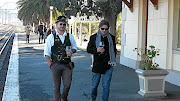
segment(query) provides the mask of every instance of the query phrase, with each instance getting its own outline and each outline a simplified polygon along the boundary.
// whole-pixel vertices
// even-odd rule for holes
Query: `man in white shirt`
[[[60,16],[57,18],[56,27],[56,32],[52,34],[51,34],[47,37],[47,41],[45,45],[44,51],[44,55],[52,72],[54,83],[54,101],[61,101],[61,97],[63,100],[64,101],[68,101],[67,96],[68,98],[68,93],[71,85],[72,77],[72,68],[70,68],[69,61],[70,63],[72,54],[76,52],[77,48],[76,43],[74,39],[73,35],[66,32],[66,17],[64,16]],[[62,94],[60,93],[61,79],[62,77],[63,84],[64,86]],[[67,46],[68,48],[70,51],[67,50]],[[71,48],[71,49],[69,48],[70,46]]]

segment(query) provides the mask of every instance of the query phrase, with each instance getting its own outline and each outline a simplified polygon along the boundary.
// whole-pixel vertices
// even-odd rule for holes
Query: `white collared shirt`
[[[45,44],[44,51],[44,57],[46,55],[50,57],[51,57],[51,48],[54,44],[54,36],[55,35],[51,34],[47,37],[47,40]],[[73,35],[69,33],[69,37],[71,44],[71,49],[73,49],[77,50],[77,46],[75,41]],[[56,35],[58,35],[62,43],[64,43],[65,37],[67,34],[66,30],[63,35],[61,35],[57,32],[56,31]]]

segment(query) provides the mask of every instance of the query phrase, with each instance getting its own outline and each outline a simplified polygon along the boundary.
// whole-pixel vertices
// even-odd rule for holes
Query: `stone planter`
[[[136,72],[137,73],[139,77],[139,80],[140,90],[137,92],[141,95],[145,97],[161,97],[166,96],[166,93],[164,92],[165,86],[165,77],[168,73],[168,71],[166,70],[147,70],[137,69]]]

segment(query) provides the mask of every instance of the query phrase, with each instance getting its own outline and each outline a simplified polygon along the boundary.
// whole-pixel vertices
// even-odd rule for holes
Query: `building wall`
[[[180,4],[179,0],[168,0],[168,26],[167,43],[167,51],[166,68],[168,69],[169,73],[166,77],[166,80],[171,83],[176,85],[180,86],[180,65],[179,67],[180,63],[179,61],[180,59],[180,51],[178,50],[177,49],[178,35],[178,31],[179,25],[178,27],[179,13],[179,2]]]
[[[176,85],[180,86],[180,82],[176,82],[180,80],[180,52],[177,48],[178,25],[179,17],[179,0],[158,0],[158,9],[155,8],[153,4],[149,0],[148,3],[148,15],[147,46],[154,45],[155,47],[160,49],[160,56],[156,57],[156,61],[160,66],[160,67],[164,69],[168,69],[169,73],[169,74],[166,78],[167,81]],[[121,37],[122,43],[120,60],[120,64],[136,69],[137,68],[139,68],[141,59],[137,57],[137,53],[132,50],[136,47],[139,48],[143,48],[145,41],[144,42],[145,36],[145,23],[146,17],[142,17],[146,15],[145,7],[146,9],[146,0],[134,0],[133,3],[133,11],[131,12],[128,7],[123,5],[122,14],[122,35]]]
[[[145,43],[144,37],[145,39],[145,31],[143,31],[145,25],[144,24],[145,21],[141,21],[142,19],[146,19],[141,17],[141,15],[143,15],[147,12],[145,12],[140,9],[144,9],[146,5],[146,2],[143,0],[135,0],[133,6],[133,12],[131,12],[127,6],[124,6],[123,11],[125,14],[121,14],[124,16],[123,21],[123,26],[122,24],[124,30],[122,32],[122,41],[124,41],[126,41],[121,43],[123,43],[122,46],[121,58],[122,58],[131,59],[136,61],[136,62],[133,62],[133,65],[130,65],[134,68],[138,68],[137,61],[139,61],[141,61],[139,57],[138,59],[137,53],[132,50],[135,48],[144,48],[143,45],[143,43]],[[148,21],[147,40],[147,46],[154,45],[155,47],[160,49],[160,57],[159,55],[156,59],[156,62],[159,63],[160,67],[166,69],[167,48],[167,43],[168,23],[168,0],[159,0],[158,3],[158,10],[156,9],[155,8],[153,4],[149,1],[148,4]],[[121,59],[120,60],[120,61],[122,64],[128,64],[126,66],[127,66],[132,63],[126,63]],[[143,29],[140,29],[140,27],[144,27]],[[138,34],[141,33],[143,34]]]
[[[126,41],[124,45],[124,51],[123,55],[128,58],[130,58],[136,60],[137,56],[135,55],[137,54],[132,51],[134,47],[135,48],[137,46],[137,42],[138,26],[138,2],[134,2],[133,11],[132,13],[129,9],[130,8],[126,8],[122,9],[126,11],[126,19],[122,21],[124,21],[124,32],[123,34],[125,35],[125,39]]]
[[[169,33],[169,35],[171,34],[172,36],[172,44],[173,42],[172,47],[172,61],[171,65],[172,64],[170,69],[177,71],[179,71],[180,73],[180,61],[179,63],[180,57],[180,50],[177,50],[178,34],[178,28],[180,28],[178,25],[179,19],[180,14],[179,16],[179,11],[180,1],[178,0],[174,0],[173,3],[173,13],[171,12],[169,12],[169,16],[173,16],[173,21],[169,23],[169,24],[173,26],[173,28],[171,32],[173,33],[173,34]]]
[[[173,70],[177,70],[180,71],[180,61],[179,63],[180,59],[180,54],[173,54]]]
[[[149,3],[149,8],[148,13],[149,11],[148,20],[148,35],[147,40],[148,46],[150,45],[154,45],[158,48],[160,49],[160,56],[157,57],[156,62],[159,63],[160,67],[164,69],[170,69],[178,71],[180,71],[180,61],[179,63],[180,57],[180,51],[178,50],[177,49],[178,24],[179,16],[179,0],[159,0],[158,5],[158,10],[154,9],[154,5],[150,2]]]
[[[137,0],[133,2],[133,7],[132,12],[123,2],[122,5],[122,27],[121,34],[122,32],[121,39],[121,50],[120,63],[127,66],[132,68],[136,68],[137,66],[138,65],[139,65],[138,61],[136,61],[138,58],[137,53],[133,51],[133,49],[138,47],[139,43],[138,43],[141,38],[139,40],[138,34],[140,33],[139,30],[141,29],[138,29],[143,27],[139,27],[140,23],[142,19],[138,19],[140,18],[139,16],[141,12],[140,8],[138,7],[142,6],[139,4],[142,3],[142,0]]]
[[[166,65],[167,51],[167,40],[168,24],[168,0],[158,0],[158,10],[156,10],[153,4],[149,0],[148,9],[148,29],[147,42],[147,46],[154,45],[155,47],[160,49],[160,57],[159,55],[156,59],[156,62],[159,63],[160,67],[166,69]]]
[[[167,54],[166,65],[167,63],[166,67],[168,67],[165,69],[169,69],[174,71],[174,70],[178,72],[180,72],[180,65],[179,67],[180,63],[179,61],[180,59],[180,50],[177,50],[178,34],[178,28],[180,28],[178,25],[179,19],[179,11],[180,1],[178,0],[169,0],[168,3],[168,27],[167,42]]]

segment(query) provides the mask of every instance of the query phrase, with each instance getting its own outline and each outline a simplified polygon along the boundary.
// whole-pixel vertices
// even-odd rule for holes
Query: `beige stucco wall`
[[[178,0],[159,0],[158,5],[158,10],[154,9],[154,7],[150,1],[149,4],[149,10],[148,31],[148,46],[150,45],[154,45],[158,48],[161,49],[159,58],[157,56],[156,62],[160,64],[160,67],[166,69],[170,69],[178,71],[180,71],[180,61],[179,63],[180,57],[180,51],[176,50],[177,46],[178,26],[179,7],[178,3],[179,4]],[[176,51],[174,54],[172,50],[174,50]]]
[[[176,70],[180,71],[180,55],[178,54],[173,54],[173,69]]]
[[[172,55],[172,66],[171,64],[172,68],[171,69],[178,71],[180,71],[180,50],[177,50],[177,46],[178,34],[178,25],[179,15],[180,17],[179,12],[180,1],[179,0],[175,0],[173,1],[168,1],[173,3],[173,12],[169,12],[169,16],[173,16],[173,21],[169,23],[172,27],[173,25],[172,33],[169,33],[170,36],[171,34],[173,38],[172,39],[172,44],[173,42],[172,47],[173,50]]]
[[[155,9],[154,5],[149,0],[148,9],[148,19],[147,42],[147,46],[152,45],[160,49],[160,56],[156,57],[156,61],[160,66],[161,68],[166,69],[170,72],[169,73],[166,78],[167,81],[173,84],[180,86],[179,79],[180,81],[180,50],[177,50],[178,31],[179,9],[180,0],[158,0],[158,9]],[[140,66],[141,62],[140,61],[141,59],[137,56],[136,52],[132,51],[135,47],[142,48],[143,48],[145,41],[146,17],[146,0],[133,0],[133,12],[131,12],[127,6],[124,6],[122,11],[123,15],[122,26],[122,34],[121,38],[122,42],[120,61],[120,64],[136,69]]]
[[[137,48],[137,42],[138,26],[138,5],[139,7],[138,2],[137,0],[135,3],[134,1],[133,8],[133,12],[131,12],[127,6],[123,9],[125,11],[126,15],[125,14],[126,18],[124,22],[124,33],[122,34],[125,34],[125,44],[123,50],[124,48],[123,56],[124,54],[124,58],[125,57],[136,60],[137,58],[137,56],[135,52],[133,52],[133,50],[136,46]]]
[[[161,54],[158,58],[157,56],[157,61],[160,65],[160,67],[165,68],[166,68],[166,56],[167,32],[168,14],[168,0],[159,0],[158,9],[158,10],[155,9],[153,4],[149,1],[149,3],[148,8],[149,6],[148,13],[148,31],[147,42],[147,46],[151,45],[155,45],[157,47],[161,49]],[[145,30],[145,25],[143,25],[143,21],[140,20],[144,19],[146,18],[140,17],[146,13],[141,9],[144,9],[146,5],[146,2],[143,0],[134,0],[133,3],[133,11],[132,13],[126,5],[125,7],[126,15],[126,19],[124,22],[124,33],[126,36],[126,43],[123,47],[123,56],[134,60],[140,61],[140,59],[137,55],[136,52],[132,51],[135,47],[141,48],[145,48],[139,43],[145,43],[144,39],[145,31],[139,27],[143,27]]]
[[[157,57],[156,62],[159,63],[160,67],[166,69],[166,65],[167,51],[166,52],[167,46],[167,39],[168,23],[168,0],[159,0],[158,3],[158,10],[155,9],[153,4],[150,1],[148,7],[149,7],[148,10],[148,29],[147,42],[147,46],[152,45],[156,46],[155,47],[160,49],[160,56]]]
[[[178,21],[179,11],[176,9],[179,8],[179,1],[177,0],[158,0],[158,9],[155,9],[154,5],[149,1],[148,8],[148,20],[147,41],[147,46],[152,45],[156,46],[155,47],[160,49],[160,56],[156,57],[156,61],[160,66],[161,68],[166,69],[171,69],[175,70],[180,71],[180,61],[179,63],[180,57],[180,51],[173,53],[174,50],[176,50],[178,26]],[[123,22],[122,32],[123,36],[125,36],[123,40],[125,40],[123,43],[122,48],[122,52],[121,52],[123,57],[137,61],[140,61],[140,57],[139,59],[136,53],[137,52],[132,51],[135,47],[142,48],[143,48],[143,46],[144,40],[145,30],[144,32],[145,27],[144,22],[145,17],[143,17],[146,12],[143,11],[144,7],[145,9],[146,4],[144,0],[134,0],[133,3],[133,9],[132,13],[126,5],[125,4],[125,8],[123,8],[124,17]]]

